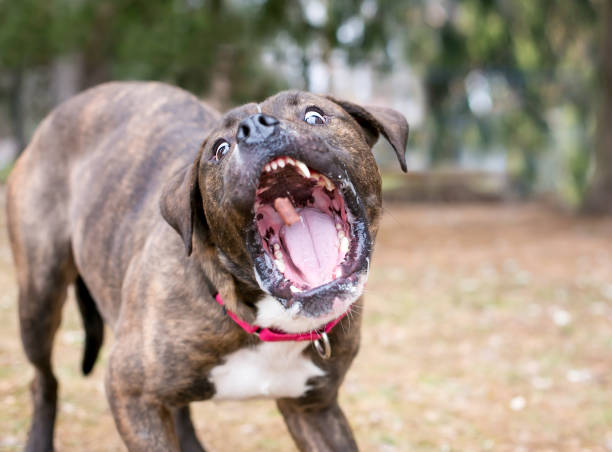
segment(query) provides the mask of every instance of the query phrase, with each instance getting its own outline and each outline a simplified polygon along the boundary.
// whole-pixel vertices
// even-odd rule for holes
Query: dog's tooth
[[[338,231],[342,229],[342,225],[340,223],[336,223],[335,226]]]
[[[338,238],[341,239],[345,237],[345,234],[343,230],[339,230],[337,233]]]
[[[277,268],[281,273],[284,273],[285,267],[285,265],[283,261],[279,259],[275,259],[274,261]]]
[[[310,178],[310,171],[307,166],[307,165],[302,162],[298,160],[295,164],[298,169],[306,179]]]
[[[298,293],[303,291],[303,290],[295,286],[291,285],[290,288],[291,292],[294,293]]]
[[[264,168],[266,172],[270,172],[271,170],[271,168],[270,164],[266,164]]]
[[[342,277],[343,273],[342,269],[343,268],[339,267],[334,271],[334,279],[338,279],[338,278]]]
[[[333,191],[335,188],[335,186],[331,180],[324,175],[321,174],[320,176],[323,181],[324,185],[328,191]]]
[[[277,259],[282,260],[283,258],[282,252],[280,250],[276,250],[274,253],[274,255]]]
[[[285,164],[285,160],[281,158],[281,159],[278,160],[278,165],[280,168],[284,168],[286,163]]]
[[[274,243],[273,246],[274,250],[280,250],[280,245],[278,243]]]
[[[276,170],[278,167],[278,165],[276,161],[273,161],[271,164],[271,166],[272,170]]]
[[[344,253],[348,252],[349,248],[349,242],[348,238],[344,237],[343,236],[340,240],[340,250],[343,254]]]
[[[287,157],[286,160],[287,163],[295,166],[296,162],[293,158],[289,157]]]

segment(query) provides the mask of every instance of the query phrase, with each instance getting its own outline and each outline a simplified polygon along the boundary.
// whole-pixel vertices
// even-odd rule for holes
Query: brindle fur
[[[255,187],[226,181],[247,181],[254,176],[248,162],[239,162],[235,153],[216,166],[209,162],[213,142],[221,135],[233,143],[239,121],[257,110],[255,103],[239,107],[222,117],[189,93],[160,83],[111,83],[86,91],[58,107],[42,122],[9,178],[7,193],[9,231],[18,279],[21,334],[25,352],[36,369],[32,389],[34,411],[26,451],[52,450],[58,386],[51,367],[51,351],[68,285],[75,283],[85,308],[95,306],[116,337],[106,373],[106,392],[118,430],[130,451],[202,451],[189,416],[189,402],[211,398],[216,390],[206,375],[230,353],[258,342],[229,319],[213,299],[214,287],[223,295],[228,306],[249,322],[255,319],[254,302],[264,294],[256,284],[243,236],[252,205],[244,205],[244,192]],[[336,146],[365,205],[373,238],[376,232],[381,207],[380,178],[369,148],[379,131],[396,147],[401,164],[408,131],[404,118],[389,110],[370,113],[362,107],[301,92],[285,92],[260,104],[264,113],[293,122],[295,136],[315,136]],[[324,361],[309,346],[305,352],[326,374],[309,382],[312,388],[302,399],[278,401],[278,405],[300,450],[356,450],[349,425],[337,403],[337,391],[359,347],[360,309],[356,310],[331,332],[332,359]],[[91,347],[83,367],[90,369],[102,338],[96,314],[84,321]],[[315,104],[333,116],[328,127],[314,128],[302,122],[304,108]]]

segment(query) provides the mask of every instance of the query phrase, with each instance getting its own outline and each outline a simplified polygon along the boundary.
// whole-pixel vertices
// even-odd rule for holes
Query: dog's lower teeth
[[[338,238],[341,239],[345,237],[345,235],[344,231],[340,230],[339,230],[337,234]]]
[[[348,252],[349,248],[349,241],[346,237],[342,237],[340,240],[340,250],[343,254],[344,253]]]
[[[283,261],[279,259],[275,259],[274,262],[278,270],[282,273],[284,273],[285,269],[285,265]]]
[[[280,250],[276,250],[274,254],[277,259],[282,260],[282,252],[281,254]]]
[[[297,287],[292,285],[291,284],[290,289],[292,293],[297,293],[302,292],[302,289],[300,289]]]
[[[342,273],[343,273],[341,268],[337,268],[334,273],[334,278],[337,279],[341,277],[342,277]]]

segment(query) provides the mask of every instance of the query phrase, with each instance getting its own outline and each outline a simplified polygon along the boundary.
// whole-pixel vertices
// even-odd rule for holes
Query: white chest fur
[[[227,356],[224,363],[211,369],[210,377],[216,389],[214,400],[230,399],[300,397],[308,390],[307,380],[312,377],[324,375],[324,372],[301,353],[311,342],[264,342],[255,346],[239,350]]]

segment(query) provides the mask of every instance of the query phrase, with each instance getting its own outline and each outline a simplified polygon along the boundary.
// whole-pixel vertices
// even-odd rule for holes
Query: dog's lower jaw
[[[267,295],[256,303],[257,309],[256,325],[265,328],[271,328],[282,331],[286,333],[306,333],[317,330],[326,324],[340,316],[347,311],[351,303],[344,302],[337,298],[334,301],[334,306],[330,313],[319,317],[308,317],[300,314],[302,307],[300,302],[294,303],[290,308],[286,309],[273,296]]]
[[[359,279],[358,283],[352,288],[350,292],[340,297],[335,297],[332,303],[332,307],[329,313],[319,316],[307,316],[302,313],[303,307],[301,302],[295,302],[289,308],[285,308],[281,303],[272,296],[268,294],[256,303],[257,311],[256,324],[261,327],[277,329],[287,333],[304,333],[317,330],[350,310],[353,303],[362,295],[364,286],[368,276],[367,270]]]

